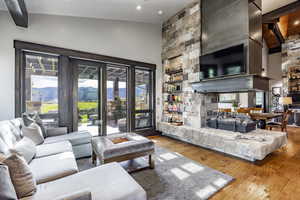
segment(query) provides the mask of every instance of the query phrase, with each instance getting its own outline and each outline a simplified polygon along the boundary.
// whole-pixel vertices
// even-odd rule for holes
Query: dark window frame
[[[148,69],[141,66],[136,66],[134,70],[134,74],[136,70],[147,71],[149,72],[149,86],[150,84],[149,93],[150,97],[149,98],[150,100],[149,105],[149,109],[141,110],[136,110],[135,106],[134,109],[134,120],[136,119],[135,116],[136,118],[135,114],[144,113],[148,113],[150,114],[151,122],[152,126],[140,127],[136,127],[136,125],[134,122],[134,129],[138,131],[141,131],[145,129],[151,129],[154,124],[154,128],[156,123],[155,118],[156,118],[155,105],[155,71],[151,70]],[[135,92],[136,83],[135,79],[134,82],[134,90]],[[154,77],[154,81],[153,79]],[[135,94],[134,97],[135,98]],[[135,99],[134,100],[135,103]]]
[[[106,67],[106,63],[115,63],[125,65],[128,69],[128,79],[127,83],[128,89],[127,93],[128,97],[128,129],[130,131],[141,131],[140,129],[136,129],[135,124],[135,116],[136,112],[135,107],[135,69],[149,70],[151,75],[150,81],[151,87],[150,97],[151,99],[151,104],[150,108],[152,116],[152,126],[143,128],[141,129],[155,130],[155,118],[156,114],[155,105],[155,100],[156,96],[155,91],[155,79],[156,65],[154,64],[114,57],[91,53],[75,50],[27,42],[16,40],[14,41],[15,55],[15,117],[21,117],[21,115],[25,110],[24,100],[25,94],[24,88],[25,86],[25,69],[24,64],[26,63],[25,58],[25,53],[41,54],[42,55],[57,56],[59,64],[59,74],[63,68],[65,73],[70,69],[71,59],[75,58],[89,61],[93,61],[105,64],[104,70]],[[70,123],[71,119],[73,121],[72,109],[69,107],[64,109],[66,109],[67,113],[63,111],[59,111],[59,125],[68,127],[70,132],[74,129]],[[72,75],[71,77],[59,79],[61,81],[72,80]],[[102,73],[103,80],[106,80],[106,73]],[[69,95],[72,95],[73,90],[69,90]],[[62,117],[65,121],[61,122]],[[105,103],[106,99],[101,101]],[[105,87],[105,82],[102,86]],[[105,112],[106,108],[102,111]]]
[[[26,112],[26,86],[25,88],[26,84],[26,56],[34,56],[48,58],[53,58],[57,59],[58,63],[57,69],[58,71],[57,77],[58,81],[58,85],[57,89],[58,95],[58,100],[60,95],[59,92],[60,88],[59,88],[61,76],[60,78],[59,73],[61,67],[60,66],[60,57],[57,55],[50,54],[44,53],[40,53],[28,51],[23,51],[22,54],[22,58],[23,62],[22,63],[22,68],[19,70],[22,71],[21,77],[22,93],[18,95],[21,95],[22,102],[21,104],[21,108],[20,108],[22,112]],[[60,105],[58,102],[58,115],[57,117],[59,122],[60,120],[60,113],[59,115],[60,109]]]

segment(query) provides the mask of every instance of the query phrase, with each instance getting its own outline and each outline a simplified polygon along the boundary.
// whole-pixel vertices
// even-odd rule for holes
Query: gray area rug
[[[131,173],[132,177],[144,188],[148,196],[148,200],[197,200],[208,199],[221,189],[231,182],[234,179],[230,176],[210,168],[189,159],[178,153],[170,151],[162,147],[156,146],[156,165],[154,170],[148,169]],[[148,161],[147,157],[121,163],[124,168],[128,171],[130,171],[147,166]],[[80,170],[85,170],[94,167],[91,163],[91,159],[81,159],[77,161]]]

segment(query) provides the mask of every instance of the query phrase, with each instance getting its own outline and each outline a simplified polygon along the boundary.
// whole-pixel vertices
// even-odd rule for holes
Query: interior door
[[[75,76],[73,92],[74,97],[73,108],[74,112],[73,117],[73,129],[80,131],[88,131],[94,136],[103,135],[102,129],[101,100],[101,78],[102,70],[101,63],[82,60],[75,59],[71,61],[74,68],[74,72]]]

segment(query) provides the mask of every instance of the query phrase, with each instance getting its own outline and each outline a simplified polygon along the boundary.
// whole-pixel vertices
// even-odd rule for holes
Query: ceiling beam
[[[5,0],[6,5],[16,25],[22,27],[27,28],[28,26],[28,14],[24,0]]]
[[[279,43],[281,44],[285,42],[285,40],[281,32],[277,23],[275,23],[273,27],[273,31]]]
[[[262,16],[263,22],[264,23],[274,22],[274,20],[278,20],[280,17],[296,11],[300,9],[300,0],[299,0],[292,3],[282,7],[270,12],[265,14]]]

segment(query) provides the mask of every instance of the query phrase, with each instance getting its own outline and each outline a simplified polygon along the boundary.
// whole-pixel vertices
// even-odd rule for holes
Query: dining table
[[[258,128],[265,129],[266,129],[267,120],[269,120],[277,118],[283,117],[283,113],[250,113],[250,116],[252,120],[258,121],[258,125],[257,123]]]

